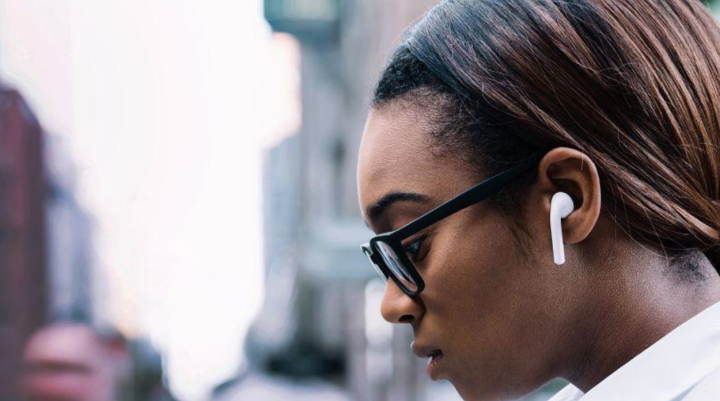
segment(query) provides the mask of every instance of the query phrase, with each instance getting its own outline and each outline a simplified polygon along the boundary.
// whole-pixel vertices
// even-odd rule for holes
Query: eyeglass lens
[[[418,286],[417,285],[402,261],[391,246],[383,242],[377,242],[377,247],[383,260],[392,273],[408,291],[417,291]]]

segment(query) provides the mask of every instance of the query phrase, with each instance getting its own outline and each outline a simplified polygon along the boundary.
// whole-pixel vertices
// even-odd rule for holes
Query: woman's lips
[[[432,380],[437,380],[438,374],[438,365],[443,358],[443,354],[441,350],[437,350],[428,357],[426,368],[427,372],[429,376]]]
[[[426,368],[428,374],[432,380],[437,380],[438,376],[438,366],[444,356],[443,352],[438,348],[433,347],[429,346],[421,346],[413,342],[412,348],[415,355],[420,358],[427,358],[427,363]]]

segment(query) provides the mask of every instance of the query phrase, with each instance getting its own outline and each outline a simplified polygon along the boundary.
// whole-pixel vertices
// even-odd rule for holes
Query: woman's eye
[[[411,259],[415,261],[421,260],[421,256],[422,246],[426,238],[421,238],[417,240],[405,246],[404,245],[404,250]]]

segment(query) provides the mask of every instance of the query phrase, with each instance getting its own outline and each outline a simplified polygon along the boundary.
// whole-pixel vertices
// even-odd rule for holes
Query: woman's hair
[[[396,100],[433,110],[433,135],[440,151],[461,157],[484,174],[495,173],[541,150],[563,145],[582,151],[596,163],[600,174],[604,209],[633,239],[658,247],[671,258],[705,253],[718,270],[720,264],[720,177],[720,28],[700,0],[446,0],[432,10],[412,28],[384,71],[374,93],[374,109]],[[698,277],[697,264],[687,263],[683,268]],[[511,191],[524,190],[516,186]]]

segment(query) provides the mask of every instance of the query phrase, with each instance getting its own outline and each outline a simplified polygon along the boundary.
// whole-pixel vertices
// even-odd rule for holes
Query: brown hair
[[[720,268],[720,260],[714,252],[720,240],[720,28],[700,0],[447,0],[432,10],[411,30],[385,70],[375,92],[374,108],[397,98],[417,102],[433,98],[442,100],[443,115],[438,120],[437,141],[451,146],[487,172],[518,161],[540,148],[567,146],[583,151],[594,161],[600,171],[605,211],[634,238],[659,247],[669,255],[687,254],[698,249],[706,253],[716,268]]]

